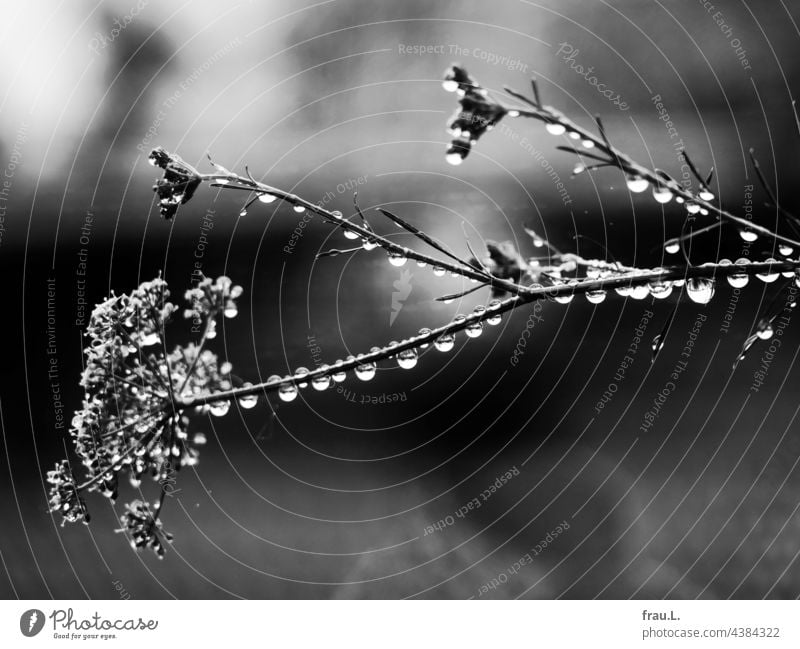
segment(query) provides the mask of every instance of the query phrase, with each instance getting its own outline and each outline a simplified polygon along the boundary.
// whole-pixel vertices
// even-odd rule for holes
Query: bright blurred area
[[[205,154],[240,172],[246,163],[259,176],[313,190],[367,173],[420,172],[440,174],[441,189],[459,192],[463,186],[447,178],[454,170],[443,165],[444,125],[456,102],[438,84],[445,67],[459,60],[486,86],[500,92],[506,84],[528,93],[530,76],[538,77],[544,101],[562,109],[589,127],[594,114],[601,114],[615,144],[676,174],[680,168],[668,134],[651,98],[660,94],[687,147],[702,168],[715,167],[722,193],[739,202],[748,146],[756,146],[770,167],[792,166],[793,150],[775,143],[797,136],[789,89],[797,86],[797,58],[789,55],[796,28],[783,12],[764,6],[721,1],[711,13],[701,3],[581,2],[377,2],[334,0],[304,4],[286,1],[160,3],[128,0],[57,3],[37,0],[6,9],[0,38],[3,152],[9,154],[23,129],[25,140],[16,183],[28,187],[113,211],[125,207],[123,196],[136,205],[154,175],[144,162],[146,152],[157,143],[204,168]],[[545,207],[553,198],[548,179],[531,173],[531,153],[498,135],[485,138],[471,161],[457,175],[472,182],[491,176],[524,186]],[[552,151],[553,141],[539,128],[524,124],[529,140],[567,174],[572,161]],[[631,107],[622,112],[576,72],[575,64],[588,68]],[[592,183],[581,177],[569,190],[585,206],[596,207],[599,201]],[[146,215],[141,209],[126,210],[121,228],[140,228]],[[490,193],[502,207],[517,202],[520,187],[505,205],[498,189]],[[601,186],[616,184],[613,173],[599,176]],[[50,227],[36,227],[34,236],[47,237]],[[717,12],[731,29],[731,37],[718,23]],[[562,52],[577,51],[570,62]]]

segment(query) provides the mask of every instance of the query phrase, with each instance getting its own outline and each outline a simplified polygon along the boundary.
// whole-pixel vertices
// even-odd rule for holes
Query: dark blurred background
[[[616,169],[570,178],[574,161],[537,122],[508,121],[531,144],[527,149],[499,131],[487,134],[461,167],[445,164],[446,122],[457,101],[440,87],[443,69],[458,60],[487,88],[529,90],[529,77],[537,76],[543,99],[588,127],[599,112],[613,143],[644,163],[681,175],[675,144],[651,99],[659,94],[686,147],[701,170],[715,169],[714,189],[725,206],[739,214],[752,184],[755,220],[770,227],[776,222],[746,156],[752,146],[786,209],[798,207],[798,132],[792,100],[797,83],[798,3],[719,1],[711,11],[701,2],[571,1],[519,2],[369,2],[365,0],[150,3],[31,2],[3,8],[0,156],[4,171],[0,257],[5,280],[2,415],[0,592],[4,597],[116,598],[120,582],[133,598],[526,597],[794,597],[798,594],[797,325],[791,322],[759,392],[751,391],[763,347],[732,369],[738,350],[779,287],[755,282],[741,292],[729,332],[721,330],[733,293],[723,282],[706,308],[682,299],[664,350],[651,367],[649,344],[677,304],[675,297],[651,305],[611,296],[602,304],[545,305],[518,366],[509,361],[529,318],[524,309],[446,355],[428,349],[413,372],[386,365],[369,384],[348,376],[345,393],[304,391],[295,403],[231,412],[226,418],[194,420],[209,439],[196,470],[185,470],[163,516],[176,538],[164,561],[132,551],[115,529],[128,489],[114,511],[102,498],[89,498],[94,523],[62,528],[47,512],[43,475],[70,442],[56,424],[49,369],[55,357],[66,414],[80,405],[81,336],[78,274],[85,257],[87,304],[163,273],[178,298],[188,286],[195,260],[209,276],[225,273],[245,288],[238,319],[226,320],[214,347],[242,376],[258,378],[313,364],[312,345],[326,363],[443,322],[488,300],[483,291],[446,306],[432,298],[460,289],[460,281],[411,264],[397,270],[378,252],[316,260],[317,252],[349,243],[324,223],[312,221],[290,254],[284,250],[300,217],[285,206],[256,204],[241,218],[242,196],[202,187],[171,223],[161,220],[150,189],[157,175],[145,158],[159,144],[208,172],[207,153],[231,170],[250,169],[259,178],[351,214],[353,185],[365,210],[384,205],[458,250],[489,240],[511,240],[525,255],[537,254],[522,226],[531,226],[566,251],[580,238],[580,253],[651,267],[666,263],[659,243],[681,232],[682,209],[629,193]],[[707,317],[684,374],[648,432],[639,426],[667,381],[699,313]],[[734,230],[700,239],[691,251],[694,263],[742,256],[743,242]],[[425,528],[452,515],[513,467],[520,472],[479,508],[431,535]],[[619,110],[564,61],[562,43],[579,52],[572,58],[620,95],[630,110]],[[646,309],[654,312],[625,379],[614,378]],[[572,203],[563,200],[529,147],[539,150],[565,182]],[[48,332],[48,279],[56,286],[56,330]],[[400,280],[408,296],[391,322],[393,285]],[[514,564],[549,537],[536,560],[515,571]],[[749,250],[753,259],[773,255],[770,243],[758,241]],[[214,221],[206,244],[198,248],[204,216]],[[611,382],[617,390],[603,410],[594,409]],[[189,332],[177,324],[171,343],[185,343]],[[405,237],[374,214],[374,226]],[[417,45],[435,47],[425,54],[407,53]]]

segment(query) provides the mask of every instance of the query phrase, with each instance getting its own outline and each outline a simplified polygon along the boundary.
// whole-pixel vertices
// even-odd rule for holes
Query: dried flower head
[[[82,408],[75,413],[70,431],[75,452],[84,468],[86,481],[78,485],[67,460],[60,461],[47,477],[50,486],[50,510],[61,513],[65,522],[88,521],[89,516],[80,493],[96,491],[113,501],[118,497],[120,473],[128,473],[131,484],[138,487],[145,473],[160,481],[167,479],[172,471],[197,462],[198,452],[188,434],[189,418],[184,412],[183,397],[211,394],[231,388],[229,363],[221,363],[212,351],[202,348],[206,339],[212,337],[215,319],[221,312],[232,318],[236,311],[235,299],[242,291],[224,276],[214,280],[205,278],[186,296],[189,303],[184,315],[204,320],[206,334],[199,344],[190,344],[166,353],[165,329],[177,308],[170,300],[167,284],[161,277],[142,284],[128,294],[113,295],[94,308],[86,331],[85,366],[80,382],[85,391]],[[144,510],[143,504],[129,505],[128,521],[132,524]],[[150,546],[163,554],[163,546],[148,537],[136,547]],[[150,526],[160,533],[160,524]]]
[[[211,324],[211,330],[207,333],[207,337],[212,338],[216,335],[214,325],[214,316],[219,313],[223,313],[225,317],[232,318],[238,314],[238,309],[235,300],[242,295],[242,286],[234,285],[228,276],[221,276],[214,280],[206,277],[193,288],[186,291],[185,298],[189,305],[184,314],[185,318],[195,320],[208,319]]]
[[[120,518],[123,527],[116,531],[126,533],[130,538],[130,544],[134,549],[151,548],[159,558],[163,558],[165,551],[164,542],[171,543],[173,539],[173,535],[163,530],[162,523],[158,516],[154,514],[149,503],[141,500],[136,500],[126,505],[126,511]]]
[[[455,165],[460,164],[469,153],[472,145],[487,131],[494,127],[507,112],[506,108],[491,98],[487,90],[481,87],[467,73],[465,69],[454,64],[445,74],[444,89],[455,91],[460,95],[459,108],[448,123],[448,129],[454,137],[447,151],[447,161]]]
[[[153,187],[159,198],[160,212],[165,219],[171,219],[176,213],[179,205],[186,203],[191,199],[195,191],[202,181],[202,176],[191,166],[176,155],[168,153],[165,149],[158,147],[151,152],[148,159],[152,165],[162,168],[165,172],[163,178],[159,179]]]
[[[79,495],[78,489],[68,461],[64,460],[56,464],[55,469],[47,472],[47,481],[51,486],[49,503],[51,512],[59,512],[62,516],[62,527],[65,522],[73,522],[82,521],[88,524],[90,517],[83,500]]]
[[[471,260],[471,264],[483,266],[493,277],[511,281],[518,285],[529,271],[528,263],[519,253],[513,243],[507,241],[498,243],[493,241],[487,241],[486,245],[487,253],[485,257],[481,259],[479,263],[475,260]],[[497,288],[493,288],[492,293],[494,298],[501,296],[506,292]]]

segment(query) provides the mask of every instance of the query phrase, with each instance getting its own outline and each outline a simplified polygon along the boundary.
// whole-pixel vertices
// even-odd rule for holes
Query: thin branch
[[[578,156],[592,159],[605,164],[615,165],[614,161],[587,151],[581,151],[573,147],[564,145],[561,145],[554,147],[558,150],[574,154]]]
[[[675,181],[667,181],[657,172],[635,161],[626,154],[610,144],[601,120],[596,118],[598,129],[600,133],[599,137],[571,120],[552,107],[543,106],[530,110],[522,110],[518,111],[520,117],[535,119],[548,124],[556,123],[561,125],[569,132],[576,132],[582,140],[592,142],[594,146],[616,161],[616,165],[625,173],[647,179],[653,185],[666,187],[675,195],[695,204],[742,228],[748,228],[761,234],[779,240],[796,247],[800,246],[800,241],[791,238],[773,231],[768,228],[752,222],[742,217],[737,216],[710,201],[705,200]],[[521,100],[519,93],[508,93]]]
[[[524,293],[529,289],[511,281],[488,275],[480,269],[475,268],[463,260],[458,259],[460,266],[405,247],[375,232],[370,228],[342,218],[341,214],[330,211],[321,206],[296,195],[260,182],[233,174],[229,176],[218,174],[198,174],[198,178],[216,188],[253,191],[262,195],[266,194],[291,205],[299,211],[307,210],[322,217],[330,224],[355,234],[362,238],[374,243],[389,253],[397,254],[433,266],[438,266],[455,275],[486,283],[494,289],[514,294]],[[458,258],[447,253],[450,257]],[[436,249],[445,252],[442,248]]]
[[[504,91],[513,97],[527,104],[537,110],[541,108],[541,104],[535,102],[521,93],[517,92],[512,88],[508,86],[503,86]],[[509,110],[516,110],[518,109],[509,108]]]
[[[463,291],[457,293],[451,294],[446,295],[435,298],[436,301],[447,302],[463,297],[483,288],[488,285],[485,284],[481,285],[475,286]]]
[[[715,221],[714,223],[699,229],[690,231],[689,233],[684,233],[685,223],[680,236],[669,239],[660,244],[652,249],[651,251],[659,247],[666,248],[672,245],[677,245],[682,246],[684,241],[689,240],[697,236],[711,231],[720,227],[724,223],[721,221]]]
[[[590,172],[599,169],[609,167],[615,167],[616,165],[612,162],[606,162],[608,163],[596,164],[588,166],[584,166],[577,174],[573,170],[572,178],[576,177],[580,173],[586,172]]]
[[[767,194],[772,207],[776,208],[782,215],[791,221],[792,225],[800,224],[800,218],[783,208],[780,204],[771,186],[768,182],[762,171],[759,163],[754,154],[754,149],[750,147],[749,156],[760,183]]]
[[[795,120],[797,131],[797,135],[800,135],[800,117],[798,114],[796,103],[796,100],[792,100],[792,108]]]
[[[539,241],[554,253],[555,256],[563,256],[559,249],[554,246],[550,242],[547,238],[541,236],[529,226],[523,226],[523,228],[528,235],[535,241]]]
[[[653,338],[651,350],[651,365],[655,363],[656,358],[663,347],[670,328],[678,309],[677,303],[675,307],[667,318],[664,325],[659,333]]]
[[[378,208],[379,211],[399,226],[417,237],[438,251],[468,268],[475,269],[468,261],[463,259],[452,253],[441,244],[422,231],[387,210],[382,208]]]
[[[703,178],[691,159],[685,149],[680,149],[679,154],[684,160],[689,167],[690,170],[697,180],[700,185],[701,189],[708,189]]]
[[[374,351],[334,363],[330,366],[320,366],[312,371],[295,374],[246,387],[186,398],[180,401],[181,406],[188,408],[224,401],[232,401],[244,396],[275,391],[284,386],[312,382],[315,378],[329,376],[335,373],[354,370],[360,365],[380,362],[407,350],[415,350],[444,335],[457,333],[472,325],[539,300],[549,300],[559,296],[584,294],[588,292],[643,285],[653,282],[664,282],[697,278],[713,279],[742,273],[750,275],[772,272],[797,271],[800,267],[800,260],[783,260],[775,262],[756,262],[745,265],[733,264],[712,264],[700,266],[676,266],[646,271],[640,271],[599,279],[582,280],[574,284],[530,287],[526,292],[507,298],[494,307],[475,312],[425,333],[404,340],[395,345],[379,348]]]
[[[599,132],[601,136],[607,152],[611,155],[619,162],[620,156],[616,153],[614,147],[612,146],[608,137],[601,118],[600,115],[595,115],[595,121]],[[599,143],[595,142],[595,146]]]
[[[318,259],[326,257],[333,257],[342,254],[354,253],[363,250],[360,246],[355,248],[345,249],[338,249],[334,248],[327,251],[321,252],[316,254],[315,258]]]
[[[365,216],[360,208],[358,201],[358,192],[359,191],[355,190],[353,196],[353,201],[354,207],[357,213],[361,219],[364,225],[368,230],[372,231],[371,227]]]
[[[531,79],[531,85],[535,103],[536,106],[541,106],[542,104],[540,96],[539,88],[537,80],[533,76]]]
[[[472,257],[479,265],[482,270],[489,276],[490,272],[477,254],[473,248],[471,244],[468,236],[466,236],[466,231],[464,231],[465,235],[465,242],[466,246]],[[462,227],[463,229],[463,222]]]
[[[607,256],[610,256],[614,264],[618,270],[622,268],[620,263],[606,245],[598,241],[593,238],[583,234],[575,234],[573,239],[583,239],[588,241],[601,249],[605,252]]]

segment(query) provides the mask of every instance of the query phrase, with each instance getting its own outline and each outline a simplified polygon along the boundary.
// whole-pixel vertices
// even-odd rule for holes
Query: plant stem
[[[555,108],[544,106],[528,110],[504,105],[507,111],[514,111],[519,117],[536,119],[547,124],[558,123],[568,130],[579,134],[581,139],[591,141],[596,149],[600,150],[611,158],[609,162],[629,175],[637,175],[647,179],[652,185],[666,187],[673,193],[706,209],[723,219],[794,246],[800,246],[800,242],[772,231],[768,228],[733,214],[713,203],[702,199],[673,180],[667,181],[654,171],[635,161],[629,156],[609,143],[605,138],[597,136],[572,121]],[[512,96],[524,100],[523,96],[511,90]],[[534,105],[528,100],[528,105]]]
[[[273,196],[296,207],[301,207],[326,219],[329,223],[356,234],[362,238],[375,243],[388,252],[400,254],[409,259],[440,267],[453,274],[486,283],[495,288],[515,295],[525,293],[528,288],[513,282],[488,275],[483,271],[471,267],[466,260],[460,260],[461,266],[441,260],[398,244],[366,227],[345,219],[334,213],[301,197],[266,184],[236,175],[200,174],[201,179],[206,182],[210,182],[213,187],[224,189],[243,189]],[[226,181],[220,184],[220,180]]]
[[[701,266],[676,266],[597,279],[582,280],[572,286],[566,284],[551,286],[528,287],[525,291],[504,300],[495,308],[487,308],[484,312],[468,314],[465,319],[449,323],[424,334],[407,339],[394,346],[387,347],[340,362],[328,367],[321,367],[303,374],[296,374],[246,387],[233,389],[179,400],[181,407],[189,408],[222,401],[231,401],[244,396],[274,391],[283,386],[309,382],[315,378],[327,376],[337,372],[352,370],[365,363],[375,363],[391,357],[404,350],[415,349],[424,344],[433,342],[442,335],[460,332],[473,323],[479,323],[493,316],[513,310],[523,305],[544,299],[552,299],[559,296],[582,294],[592,291],[613,289],[620,287],[637,286],[654,282],[672,281],[684,279],[725,277],[736,274],[760,274],[800,270],[800,260],[786,260],[773,262],[756,262],[745,265],[731,264],[709,264]]]

